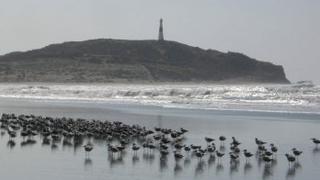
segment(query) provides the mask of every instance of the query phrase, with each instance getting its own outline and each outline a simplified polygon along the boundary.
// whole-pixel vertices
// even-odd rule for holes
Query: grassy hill
[[[275,65],[268,62],[264,62],[253,59],[243,54],[231,52],[225,53],[214,50],[206,50],[171,41],[139,40],[140,41],[126,40],[98,39],[78,42],[67,42],[60,44],[54,44],[40,49],[24,52],[15,52],[0,57],[0,81],[3,82],[192,82],[197,82],[201,81],[216,82],[227,81],[241,83],[251,82],[264,83],[288,83],[282,66]]]

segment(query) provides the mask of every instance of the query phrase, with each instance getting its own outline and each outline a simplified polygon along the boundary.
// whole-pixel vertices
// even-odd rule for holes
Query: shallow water
[[[116,157],[112,158],[107,154],[106,142],[95,142],[94,149],[87,158],[82,147],[76,148],[59,145],[57,149],[41,145],[39,136],[35,138],[37,144],[21,147],[21,138],[15,138],[16,145],[12,148],[7,147],[8,138],[7,134],[0,136],[0,174],[3,179],[90,179],[200,179],[314,179],[320,175],[320,148],[316,149],[310,140],[311,136],[320,138],[320,115],[316,114],[263,112],[187,109],[166,108],[155,106],[99,102],[38,100],[2,98],[0,102],[0,112],[9,113],[20,113],[60,117],[64,116],[68,117],[107,120],[118,120],[130,124],[140,124],[151,128],[157,126],[176,129],[182,127],[189,129],[189,133],[186,134],[187,139],[185,143],[190,143],[205,145],[204,136],[217,138],[220,134],[229,137],[234,136],[242,142],[241,147],[253,152],[257,151],[254,141],[255,136],[266,141],[275,143],[279,148],[276,160],[269,166],[253,157],[247,164],[242,156],[239,164],[230,164],[229,157],[224,157],[219,164],[216,159],[205,156],[201,162],[195,157],[188,157],[176,162],[171,153],[166,161],[161,161],[158,153],[149,154],[140,150],[135,157],[129,149],[122,158]],[[304,151],[298,163],[289,167],[284,154],[294,147]],[[230,151],[226,147],[226,152]]]

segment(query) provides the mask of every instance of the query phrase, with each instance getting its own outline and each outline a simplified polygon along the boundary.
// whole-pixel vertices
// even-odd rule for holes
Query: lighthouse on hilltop
[[[161,17],[160,22],[159,31],[158,40],[160,41],[164,41],[163,27],[163,20]]]

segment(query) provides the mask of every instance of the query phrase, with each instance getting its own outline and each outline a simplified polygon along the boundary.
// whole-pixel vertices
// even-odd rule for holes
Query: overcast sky
[[[159,19],[163,17],[165,39],[177,41],[198,47],[216,49],[224,52],[231,51],[240,52],[257,59],[272,62],[279,65],[283,65],[288,78],[292,81],[303,80],[312,80],[320,85],[320,0],[314,0],[21,0],[20,0],[0,0],[0,55],[13,51],[22,51],[39,48],[52,43],[100,38],[129,39],[157,39]]]

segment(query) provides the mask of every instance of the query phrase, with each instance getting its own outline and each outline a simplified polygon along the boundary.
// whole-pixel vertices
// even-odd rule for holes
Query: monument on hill
[[[158,39],[160,41],[164,41],[163,27],[163,20],[161,17],[160,22],[159,32]]]

